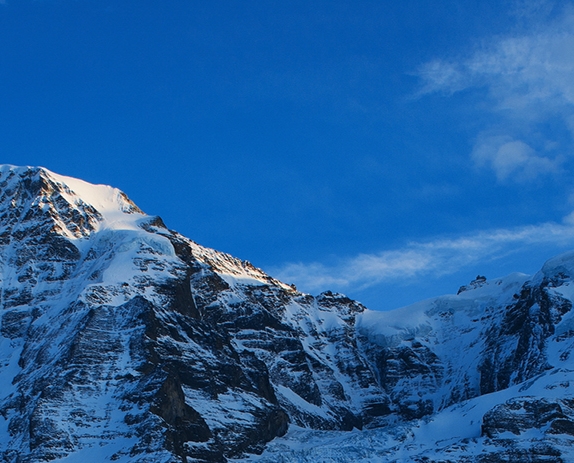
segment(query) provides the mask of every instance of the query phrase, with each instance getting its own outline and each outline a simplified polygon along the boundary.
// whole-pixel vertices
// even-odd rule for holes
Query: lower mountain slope
[[[551,260],[532,279],[522,274],[491,281],[479,278],[455,295],[441,297],[388,313],[373,312],[342,295],[327,292],[315,297],[298,292],[244,261],[197,244],[166,227],[159,217],[147,216],[119,190],[53,174],[45,169],[4,166],[0,168],[0,454],[5,462],[78,461],[159,462],[296,461],[573,461],[574,423],[571,358],[574,329],[572,310],[574,255],[569,253]]]

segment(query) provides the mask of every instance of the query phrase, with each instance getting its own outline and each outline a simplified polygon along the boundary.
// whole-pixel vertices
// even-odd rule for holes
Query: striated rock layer
[[[533,279],[521,274],[489,282],[481,277],[454,294],[388,313],[373,312],[344,296],[327,292],[314,298],[274,279],[249,263],[199,245],[167,228],[159,217],[148,217],[119,190],[53,174],[45,169],[4,166],[0,168],[0,454],[5,462],[74,461],[166,462],[223,462],[233,459],[272,461],[442,461],[573,461],[574,405],[571,351],[574,341],[572,310],[574,255],[563,255],[551,261]],[[335,452],[329,445],[354,441],[351,451]],[[461,425],[439,428],[446,415]],[[450,438],[439,453],[436,442]]]

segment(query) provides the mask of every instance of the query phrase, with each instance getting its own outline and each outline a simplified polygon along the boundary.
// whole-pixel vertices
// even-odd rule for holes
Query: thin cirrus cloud
[[[413,280],[430,276],[437,278],[455,273],[473,264],[503,258],[525,246],[539,245],[566,246],[574,244],[574,213],[564,219],[563,223],[546,223],[539,225],[479,232],[475,234],[451,239],[439,239],[427,242],[411,242],[401,249],[390,250],[372,254],[363,254],[340,260],[331,266],[320,263],[290,263],[272,270],[271,274],[283,281],[296,284],[303,291],[312,292],[329,288],[340,290],[351,288],[366,289],[375,285],[394,282],[407,278]]]
[[[435,93],[451,97],[464,90],[486,89],[488,96],[481,101],[481,108],[493,116],[494,124],[478,132],[472,153],[472,157],[477,167],[491,169],[499,182],[510,180],[520,181],[529,180],[535,177],[560,172],[565,159],[559,150],[567,152],[569,147],[561,146],[552,138],[556,135],[547,127],[552,125],[555,132],[557,120],[564,130],[571,145],[574,133],[574,10],[569,3],[564,8],[558,18],[531,24],[529,33],[522,32],[495,38],[480,46],[463,58],[457,59],[436,59],[421,66],[418,72],[422,85],[417,97]]]

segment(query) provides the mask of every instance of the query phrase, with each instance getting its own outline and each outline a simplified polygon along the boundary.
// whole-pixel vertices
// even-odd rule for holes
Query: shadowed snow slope
[[[437,298],[391,312],[373,312],[342,295],[327,292],[315,297],[294,290],[244,261],[201,246],[167,228],[159,217],[147,216],[119,190],[58,175],[41,168],[2,166],[0,170],[0,454],[5,462],[63,461],[68,462],[105,461],[133,462],[326,461],[573,461],[574,423],[573,377],[570,355],[574,341],[572,312],[574,253],[552,258],[535,277],[517,274],[489,282],[480,277],[455,295]]]

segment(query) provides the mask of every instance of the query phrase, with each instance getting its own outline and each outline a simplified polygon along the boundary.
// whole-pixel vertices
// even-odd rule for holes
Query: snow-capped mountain
[[[571,311],[574,294],[574,253],[550,260],[534,278],[518,274],[492,281],[479,278],[454,295],[437,298],[391,312],[374,312],[341,295],[327,292],[315,297],[301,293],[245,262],[223,253],[203,247],[167,228],[159,217],[147,216],[119,190],[57,175],[44,169],[0,166],[0,454],[5,462],[65,461],[178,462],[272,461],[276,462],[427,461],[574,461],[574,377],[569,356],[574,342],[574,320]]]

